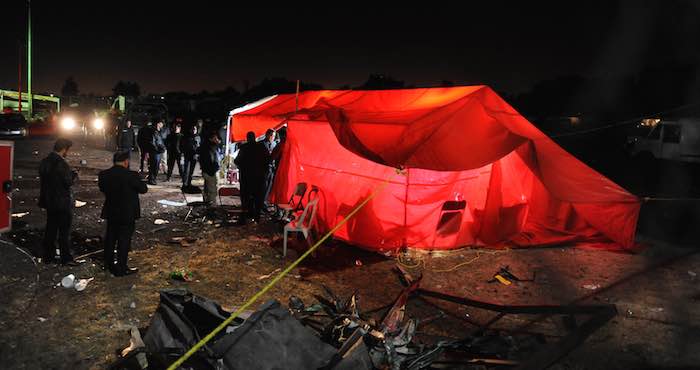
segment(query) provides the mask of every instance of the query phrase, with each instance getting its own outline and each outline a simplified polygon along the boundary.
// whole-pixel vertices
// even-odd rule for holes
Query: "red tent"
[[[486,86],[370,91],[312,91],[274,96],[232,112],[231,140],[240,140],[251,130],[260,135],[268,128],[288,123],[288,138],[273,189],[272,200],[288,201],[296,183],[303,182],[320,187],[319,221],[322,228],[330,229],[381,184],[388,180],[388,186],[334,235],[338,238],[373,250],[391,250],[404,246],[423,249],[450,249],[468,245],[531,246],[565,243],[585,243],[617,248],[632,248],[640,206],[639,199],[564,151]]]

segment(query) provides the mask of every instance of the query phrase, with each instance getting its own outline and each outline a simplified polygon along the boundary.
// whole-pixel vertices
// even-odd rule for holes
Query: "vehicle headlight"
[[[61,121],[61,127],[66,130],[71,130],[75,128],[76,127],[76,123],[74,119],[70,117],[64,117]]]
[[[93,122],[93,127],[96,129],[100,130],[104,128],[104,120],[101,118],[95,118]]]

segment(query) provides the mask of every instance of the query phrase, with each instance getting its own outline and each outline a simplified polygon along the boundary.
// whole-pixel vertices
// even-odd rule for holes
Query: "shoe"
[[[157,182],[154,180],[149,180],[147,183],[150,185],[157,185]]]
[[[166,177],[166,182],[170,182],[171,178],[172,177]]]

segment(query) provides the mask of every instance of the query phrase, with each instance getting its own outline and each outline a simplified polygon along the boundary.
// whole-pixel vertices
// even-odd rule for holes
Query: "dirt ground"
[[[215,214],[194,210],[195,217],[185,218],[189,207],[162,206],[157,200],[183,201],[176,180],[169,184],[152,187],[142,198],[143,218],[139,220],[129,264],[140,269],[138,274],[116,279],[102,270],[101,254],[83,258],[85,262],[76,267],[36,264],[12,244],[0,243],[0,367],[6,369],[103,369],[117,358],[115,353],[128,345],[128,327],[145,327],[158,304],[158,291],[179,286],[215,300],[228,309],[241,305],[270,280],[270,274],[284,268],[303,250],[304,244],[297,241],[287,257],[282,259],[280,226],[274,223],[228,226]],[[558,363],[554,369],[658,369],[698,368],[700,353],[700,261],[698,249],[643,239],[647,247],[635,255],[570,247],[502,251],[467,249],[447,253],[414,255],[400,262],[413,271],[422,271],[424,288],[484,301],[505,304],[613,303],[619,314]],[[372,310],[390,304],[403,288],[394,271],[398,259],[366,252],[338,242],[330,242],[268,292],[264,300],[275,298],[286,303],[292,294],[313,303],[313,295],[322,293],[322,283],[344,297],[357,291],[362,310]],[[15,213],[30,212],[24,217],[15,219],[15,231],[2,237],[30,253],[36,253],[42,234],[44,215],[35,205],[38,189],[36,170],[39,160],[49,152],[50,140],[17,141],[15,169]],[[69,160],[80,169],[81,177],[75,197],[88,204],[75,210],[75,256],[98,248],[104,228],[98,217],[102,198],[96,186],[96,172],[110,165],[110,153],[79,144]],[[521,278],[535,277],[533,282],[516,282],[509,286],[488,282],[496,271],[504,265]],[[56,285],[68,274],[94,279],[82,293]],[[452,316],[480,322],[488,317],[481,311],[445,306]],[[516,318],[497,323],[494,327],[508,332],[528,323],[528,318]],[[194,281],[183,282],[170,279],[171,271],[184,267],[193,272]],[[432,313],[408,306],[408,316],[425,317]],[[168,220],[166,225],[154,225],[156,219]]]

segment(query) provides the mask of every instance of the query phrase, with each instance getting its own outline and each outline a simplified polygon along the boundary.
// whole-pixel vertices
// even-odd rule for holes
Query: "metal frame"
[[[439,292],[419,288],[413,292],[412,297],[432,298],[471,307],[497,312],[499,313],[494,318],[479,328],[484,330],[506,315],[511,314],[550,315],[562,315],[572,317],[576,315],[591,315],[588,319],[578,325],[574,318],[568,322],[575,327],[568,334],[556,342],[545,345],[542,349],[532,355],[527,362],[520,363],[516,370],[527,370],[544,369],[555,363],[582,343],[589,336],[618,314],[616,306],[611,304],[603,305],[568,305],[564,306],[550,305],[501,305],[454,296]]]

